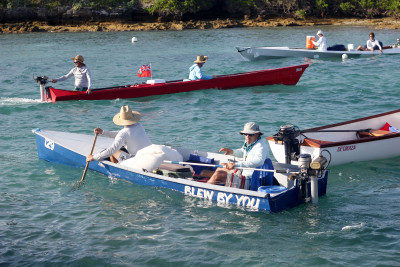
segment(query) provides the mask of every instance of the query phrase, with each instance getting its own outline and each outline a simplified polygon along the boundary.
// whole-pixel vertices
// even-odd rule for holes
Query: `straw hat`
[[[195,59],[194,63],[205,63],[208,59],[208,57],[207,56],[199,55],[198,54],[196,61]]]
[[[74,61],[78,61],[82,63],[84,62],[84,57],[82,55],[78,55],[74,58],[70,58],[74,60]]]
[[[241,134],[254,134],[259,133],[260,135],[264,135],[262,134],[264,133],[260,132],[259,125],[257,123],[253,122],[249,122],[245,124],[244,127],[243,131],[238,132]]]
[[[319,34],[323,35],[323,31],[321,30],[320,29],[317,33],[318,36]]]
[[[113,119],[113,121],[116,125],[125,126],[131,125],[135,124],[140,121],[141,115],[140,113],[136,111],[132,111],[129,106],[122,106],[120,112],[115,115]]]

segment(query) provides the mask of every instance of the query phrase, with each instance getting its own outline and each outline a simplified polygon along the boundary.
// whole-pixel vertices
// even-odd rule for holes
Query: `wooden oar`
[[[84,181],[88,167],[90,162],[87,161],[86,164],[82,177],[80,181],[81,184]],[[97,139],[98,133],[95,133],[95,135],[94,139],[90,153],[90,155],[92,155],[95,145]]]

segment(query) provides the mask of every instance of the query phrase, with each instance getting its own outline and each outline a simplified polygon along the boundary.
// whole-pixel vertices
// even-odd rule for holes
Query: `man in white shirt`
[[[55,83],[59,81],[63,81],[73,76],[75,77],[75,90],[78,91],[85,91],[88,95],[91,91],[91,75],[90,71],[84,63],[84,59],[82,55],[78,55],[74,58],[70,58],[74,60],[75,68],[71,69],[69,73],[56,79],[52,79],[52,82]]]
[[[374,38],[375,36],[373,32],[370,32],[369,36],[369,40],[368,40],[366,45],[365,46],[361,46],[361,44],[358,48],[357,46],[357,50],[361,51],[365,51],[369,50],[372,51],[376,50],[380,50],[381,54],[383,52],[382,49],[382,47],[379,41]]]
[[[382,52],[382,48],[379,42],[379,41],[374,38],[375,36],[373,32],[372,31],[369,35],[370,39],[367,42],[367,49],[372,51],[376,50],[380,50],[381,54]]]
[[[114,116],[113,121],[116,125],[125,126],[121,131],[105,131],[100,128],[94,128],[95,133],[104,135],[108,137],[115,138],[114,141],[110,147],[94,155],[87,155],[87,161],[89,162],[94,160],[99,161],[109,157],[112,162],[117,163],[132,157],[141,149],[152,144],[143,127],[139,122],[141,115],[139,112],[131,110],[129,106],[122,106],[120,112]]]
[[[319,48],[317,49],[320,51],[327,51],[327,43],[326,38],[322,35],[324,35],[322,30],[319,30],[317,33],[318,37],[319,35],[319,40],[317,42],[313,41],[312,41],[315,46]]]

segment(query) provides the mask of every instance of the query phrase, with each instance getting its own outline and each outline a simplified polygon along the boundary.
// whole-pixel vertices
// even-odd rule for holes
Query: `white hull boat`
[[[321,51],[313,49],[303,48],[277,47],[236,47],[236,48],[243,58],[250,61],[258,59],[267,59],[285,57],[304,57],[313,59],[334,58],[343,58],[344,56],[349,58],[366,57],[381,55],[380,51],[359,51],[355,50],[347,51],[335,51],[331,50],[325,51]],[[400,47],[394,48],[387,46],[383,48],[383,55],[387,55],[400,54]]]
[[[300,131],[296,126],[290,125],[281,126],[277,134],[266,138],[268,142],[275,158],[278,162],[296,164],[298,155],[305,154],[310,154],[315,161],[320,155],[330,158],[330,165],[333,166],[352,162],[361,161],[375,160],[400,156],[400,132],[397,132],[400,127],[400,110],[393,111],[371,116],[326,126],[319,127]]]

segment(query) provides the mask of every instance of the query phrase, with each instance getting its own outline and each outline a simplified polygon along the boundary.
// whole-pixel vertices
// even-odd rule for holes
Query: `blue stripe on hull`
[[[202,187],[203,183],[195,182],[188,184],[180,183],[171,179],[162,179],[141,173],[137,173],[116,167],[112,165],[103,164],[95,161],[89,164],[89,168],[106,175],[112,174],[112,177],[126,180],[137,184],[150,186],[167,188],[184,193],[186,195],[211,200],[226,205],[231,204],[255,210],[267,212],[277,212],[291,208],[305,202],[298,198],[299,194],[299,188],[295,187],[291,188],[284,192],[273,197],[268,194],[264,197],[259,197],[251,195],[233,193],[222,190],[226,187],[220,186],[221,190],[216,190]],[[86,163],[86,157],[70,150],[41,136],[36,133],[36,139],[39,158],[52,162],[75,167],[83,167]],[[319,195],[325,195],[327,183],[327,172],[325,177],[319,180]]]

